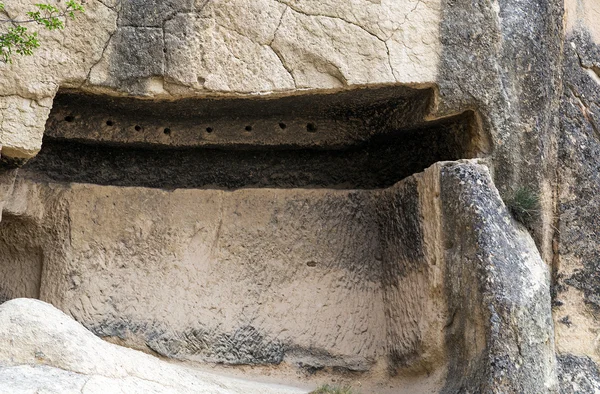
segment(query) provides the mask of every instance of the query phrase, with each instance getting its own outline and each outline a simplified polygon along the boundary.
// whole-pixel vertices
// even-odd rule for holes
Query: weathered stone
[[[56,393],[99,393],[116,392],[139,393],[187,393],[194,392],[227,393],[302,393],[308,391],[295,388],[250,382],[199,371],[167,363],[151,356],[102,341],[68,316],[50,305],[37,300],[15,299],[0,305],[0,392],[7,393],[28,393],[33,392]]]
[[[183,360],[275,365],[277,373],[288,366],[320,376],[351,370],[373,393],[402,387],[408,392],[589,392],[598,389],[600,286],[599,281],[600,33],[598,0],[351,0],[193,0],[141,1],[92,0],[64,32],[39,30],[42,47],[33,55],[0,65],[0,275],[0,300],[26,296],[48,300],[71,314],[97,334],[118,342]],[[24,374],[64,382],[63,389],[81,390],[81,375],[48,367],[18,365],[0,372],[15,382]],[[523,227],[512,219],[503,203],[520,189],[539,199],[539,209]],[[34,0],[7,3],[7,17],[25,14]],[[16,176],[16,170],[39,152],[46,131],[45,151]],[[485,156],[486,167],[476,162],[436,162]]]
[[[40,276],[40,298],[68,311],[97,335],[176,359],[237,364],[282,364],[302,367],[370,371],[383,362],[391,372],[423,378],[434,370],[431,387],[444,385],[441,371],[450,370],[444,391],[510,389],[516,376],[521,391],[537,386],[553,389],[552,321],[550,312],[549,275],[529,235],[512,222],[484,165],[449,162],[432,167],[383,190],[252,189],[228,191],[188,189],[169,191],[137,187],[47,184],[34,180],[41,176],[30,166],[22,170],[2,226],[7,242],[1,253],[3,264],[10,267],[11,251],[26,240],[45,252],[44,269]],[[35,222],[36,226],[9,226],[16,220]],[[501,361],[506,376],[494,367]],[[504,283],[518,284],[512,289]]]
[[[555,278],[553,297],[556,343],[562,367],[560,371],[561,387],[562,392],[592,392],[597,389],[598,381],[597,368],[593,363],[600,363],[600,350],[596,333],[599,329],[600,303],[598,296],[600,289],[600,280],[598,276],[600,261],[598,230],[600,223],[600,201],[598,196],[600,191],[600,135],[598,127],[600,119],[600,39],[597,34],[597,23],[590,20],[600,11],[597,3],[584,1],[577,4],[568,4],[567,19],[569,30],[564,47],[563,74],[565,79],[561,105],[561,131],[560,148],[558,224],[559,232],[556,241]]]
[[[554,188],[556,173],[557,153],[556,136],[558,129],[556,113],[559,105],[561,44],[562,40],[562,6],[560,2],[544,0],[525,1],[519,0],[488,1],[484,0],[447,0],[443,2],[440,30],[442,49],[438,79],[440,98],[437,115],[456,113],[460,108],[471,107],[478,108],[483,129],[489,132],[492,159],[490,165],[495,184],[504,198],[520,188],[526,188],[538,195],[543,206],[539,221],[532,228],[533,235],[545,261],[550,264],[552,260],[552,241],[554,233]]]
[[[3,168],[3,166],[6,166],[6,163],[2,163],[0,156],[0,222],[2,218],[2,213],[5,201],[11,195],[13,191],[13,187],[17,172],[15,169],[11,169]],[[0,149],[0,154],[1,156],[1,147]]]
[[[96,0],[86,4],[86,12],[70,23],[64,32],[39,31],[44,48],[31,57],[16,57],[14,64],[1,64],[0,97],[14,96],[14,100],[38,100],[52,98],[59,87],[81,88],[90,91],[114,94],[166,98],[207,95],[211,92],[245,94],[291,92],[298,88],[328,89],[342,86],[399,82],[432,84],[435,80],[440,49],[438,35],[439,1],[375,3],[366,8],[357,4],[332,1],[327,4],[244,0],[142,2],[135,0],[109,2]],[[9,155],[33,156],[40,148],[48,106],[43,104],[45,109],[29,108],[16,119],[22,125],[28,117],[38,119],[26,134],[0,121],[0,143],[16,152]],[[32,7],[34,0],[6,5],[9,15],[23,14]]]
[[[521,393],[552,392],[556,390],[556,375],[554,362],[553,325],[550,304],[550,273],[541,258],[530,235],[511,218],[485,167],[460,164],[447,164],[441,168],[440,189],[446,267],[448,312],[450,317],[446,333],[449,346],[449,377],[444,392]]]
[[[600,391],[600,373],[596,364],[590,358],[584,357],[579,357],[569,354],[562,354],[558,359],[560,390],[560,394],[580,394],[595,393]]]

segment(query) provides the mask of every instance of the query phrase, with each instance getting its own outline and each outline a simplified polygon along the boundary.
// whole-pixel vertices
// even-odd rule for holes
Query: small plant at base
[[[0,33],[0,62],[12,63],[12,57],[13,53],[21,55],[32,55],[34,50],[40,46],[36,32],[29,33],[24,24],[38,24],[49,30],[62,30],[65,26],[64,19],[69,18],[74,19],[77,12],[85,12],[82,3],[72,0],[65,2],[65,8],[61,9],[51,4],[35,4],[36,10],[26,13],[27,19],[0,19],[0,23],[9,23],[13,25],[7,28],[5,33]],[[4,3],[0,3],[0,13],[6,13]]]
[[[321,386],[315,390],[309,393],[310,394],[360,394],[352,390],[351,386],[331,386],[327,384]]]
[[[540,216],[540,202],[538,196],[530,190],[526,188],[518,188],[511,197],[506,200],[506,206],[516,220],[525,225],[529,224]]]

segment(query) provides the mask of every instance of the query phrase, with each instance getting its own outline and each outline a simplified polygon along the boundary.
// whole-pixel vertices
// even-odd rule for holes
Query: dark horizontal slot
[[[172,101],[152,100],[84,94],[80,92],[60,91],[55,98],[45,134],[50,137],[93,142],[134,144],[150,146],[184,147],[275,146],[322,147],[333,148],[368,140],[371,136],[389,129],[404,129],[423,124],[429,110],[433,94],[433,89],[415,89],[399,86],[349,90],[332,93],[314,93],[272,98],[268,97],[245,97],[180,99]]]
[[[407,130],[393,130],[373,137],[365,141],[337,149],[330,149],[270,147],[248,147],[244,149],[209,148],[203,147],[154,149],[146,147],[119,145],[91,144],[46,137],[41,152],[23,168],[30,177],[59,182],[75,182],[125,186],[138,186],[169,189],[180,188],[221,188],[225,189],[248,188],[336,188],[363,189],[384,188],[441,160],[455,160],[472,156],[471,142],[473,138],[472,113],[467,113]]]
[[[360,116],[393,104],[396,108],[400,108],[407,119],[421,118],[428,109],[433,93],[433,89],[415,89],[402,86],[389,86],[376,88],[360,88],[328,93],[327,92],[284,96],[266,96],[238,97],[223,96],[216,98],[207,97],[172,100],[149,100],[126,97],[86,94],[79,91],[60,90],[55,98],[53,109],[71,109],[92,115],[102,111],[131,116],[174,121],[189,119],[211,119],[226,118],[230,120],[240,118],[261,118],[288,116],[310,116],[343,119],[349,116]],[[70,122],[76,121],[76,112],[62,116],[70,118]]]

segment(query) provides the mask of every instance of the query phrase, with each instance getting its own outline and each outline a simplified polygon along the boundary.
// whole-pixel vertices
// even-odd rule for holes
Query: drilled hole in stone
[[[213,128],[211,127],[207,127],[206,130],[207,133],[211,133],[213,132]]]
[[[169,128],[165,128],[163,131],[165,135],[170,135],[171,133],[171,129]]]
[[[314,261],[310,261],[306,263],[308,267],[314,267],[318,264]]]
[[[107,126],[113,126],[114,124],[115,123],[111,120],[107,120],[106,123]]]
[[[245,130],[249,132],[252,131],[253,127],[252,129],[252,126],[248,125],[245,127]]]
[[[308,123],[306,126],[307,131],[310,132],[316,132],[317,130],[317,129],[316,125],[312,123]]]
[[[69,115],[67,116],[63,119],[67,122],[73,122],[75,118],[73,117],[75,116]]]
[[[133,128],[137,131],[141,131],[142,129],[142,127],[138,125],[137,125]]]
[[[287,125],[285,123],[281,122],[280,121],[279,126],[282,130],[285,129],[286,129]]]

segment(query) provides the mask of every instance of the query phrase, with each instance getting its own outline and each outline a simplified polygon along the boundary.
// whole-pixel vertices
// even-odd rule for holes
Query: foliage
[[[538,196],[530,190],[525,188],[518,188],[506,201],[506,205],[509,210],[515,219],[523,224],[527,225],[538,218],[540,214],[540,202]]]
[[[327,384],[321,386],[315,390],[308,394],[358,394],[357,392],[353,391],[353,389],[349,386],[331,386]]]
[[[24,55],[32,55],[34,50],[40,46],[38,38],[37,32],[31,32],[23,25],[30,24],[37,24],[48,30],[61,30],[65,28],[65,20],[68,18],[74,19],[79,12],[84,12],[84,8],[81,2],[73,0],[68,0],[63,8],[48,4],[39,3],[34,5],[36,7],[34,11],[26,12],[26,19],[0,19],[0,24],[5,23],[10,25],[5,32],[0,32],[0,61],[11,63],[13,54]],[[0,13],[6,14],[5,5],[0,2]]]

